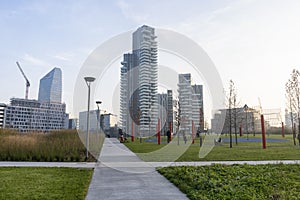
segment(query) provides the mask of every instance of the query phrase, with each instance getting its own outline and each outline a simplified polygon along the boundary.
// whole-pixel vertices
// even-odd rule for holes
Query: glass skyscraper
[[[41,102],[54,102],[61,103],[62,99],[62,72],[60,68],[54,68],[40,80],[39,90],[38,99]]]

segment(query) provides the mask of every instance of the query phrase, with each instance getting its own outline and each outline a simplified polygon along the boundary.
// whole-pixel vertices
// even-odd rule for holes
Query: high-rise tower
[[[61,103],[62,97],[62,73],[60,68],[54,68],[40,80],[38,99],[38,100],[42,102],[54,102]]]
[[[157,93],[158,70],[157,61],[157,45],[155,32],[154,28],[144,25],[137,29],[133,34],[133,41],[132,39],[133,49],[132,54],[124,54],[124,58],[121,69],[121,89],[120,93],[121,121],[122,127],[127,133],[131,134],[132,131],[137,132],[142,135],[155,134],[157,122],[158,122]]]
[[[191,85],[191,75],[192,74],[189,73],[185,74],[179,74],[178,92],[179,94],[180,115],[181,125],[181,129],[187,134],[191,134],[192,130],[192,125],[194,122],[195,130],[203,131],[204,129],[204,123],[203,100],[203,86],[201,85]]]

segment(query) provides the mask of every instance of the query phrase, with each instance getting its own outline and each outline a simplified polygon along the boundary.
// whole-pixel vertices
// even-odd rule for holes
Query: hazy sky
[[[35,99],[38,95],[39,79],[56,66],[60,67],[63,72],[63,101],[67,103],[67,110],[72,114],[72,101],[75,81],[81,66],[90,53],[102,43],[113,36],[129,30],[133,30],[144,24],[159,28],[170,29],[183,34],[195,41],[206,51],[215,64],[227,89],[230,78],[235,82],[242,105],[256,106],[260,97],[263,108],[285,108],[284,86],[293,68],[300,69],[300,1],[294,0],[193,0],[181,1],[177,0],[141,1],[137,0],[127,1],[123,0],[111,1],[88,0],[82,1],[29,0],[17,1],[0,1],[0,57],[1,79],[0,102],[8,102],[11,97],[24,97],[25,89],[25,82],[15,63],[19,61],[31,84],[29,97]],[[104,101],[103,105],[104,109],[110,110],[109,106]]]

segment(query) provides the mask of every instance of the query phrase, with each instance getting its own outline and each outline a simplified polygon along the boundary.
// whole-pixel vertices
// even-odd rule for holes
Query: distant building
[[[27,132],[38,131],[45,132],[62,129],[67,129],[68,127],[69,116],[66,113],[66,105],[63,103],[61,103],[62,91],[62,73],[60,68],[54,68],[40,80],[38,100],[33,100],[17,98],[12,98],[9,105],[5,109],[4,124],[5,128],[10,128],[15,129],[21,132]]]
[[[42,102],[35,100],[12,98],[9,105],[8,104],[5,110],[5,120],[4,124],[5,128],[10,128],[15,129],[21,132],[30,132],[37,131],[46,132],[54,130],[64,129],[66,126],[66,121],[68,117],[66,113],[65,114],[66,109],[66,105],[61,103],[49,102]]]
[[[191,78],[191,74],[179,74],[178,78],[179,78],[178,86],[179,102],[180,114],[179,112],[180,118],[180,124],[181,130],[182,130],[186,133],[187,133],[191,134],[192,130],[192,97]]]
[[[101,114],[101,110],[100,112],[97,110],[91,110],[90,112],[90,116],[89,131],[95,133],[100,132],[101,129],[105,134],[109,135],[110,133],[111,127],[115,127],[117,123],[117,119],[116,115],[110,113],[106,114],[106,113]],[[87,129],[87,111],[84,111],[79,113],[79,130],[84,131],[88,130]]]
[[[116,127],[117,123],[117,119],[116,115],[109,113],[107,114],[101,114],[100,119],[100,121],[101,127],[105,134],[109,135],[113,137],[115,135],[111,133],[112,127]]]
[[[158,114],[160,122],[161,129],[162,133],[166,133],[168,130],[173,131],[173,103],[172,90],[167,90],[167,93],[158,94],[158,106],[159,104]]]
[[[287,108],[285,111],[285,126],[289,128],[292,128],[292,120],[291,120],[293,116],[293,123],[296,124],[296,128],[298,124],[298,122],[297,113],[294,113],[288,112]]]
[[[235,131],[235,124],[236,122],[237,131],[238,133],[241,126],[242,132],[243,134],[250,133],[259,132],[261,127],[260,120],[260,112],[257,110],[250,108],[249,107],[246,111],[243,107],[238,107],[240,108],[231,109],[231,130],[233,134]],[[229,109],[219,109],[214,115],[212,120],[211,118],[211,128],[212,132],[225,134],[229,133],[230,128],[230,124]]]
[[[60,68],[54,68],[40,80],[39,90],[38,99],[41,102],[56,102],[61,103],[62,97],[62,73]]]
[[[78,129],[79,123],[78,125],[79,120],[76,118],[71,118],[70,120],[69,118],[68,125],[68,129]]]
[[[121,128],[130,135],[134,131],[135,136],[138,133],[142,135],[156,134],[156,128],[158,119],[157,100],[158,75],[157,54],[157,44],[156,40],[155,29],[148,26],[144,25],[137,29],[133,34],[132,44],[133,48],[132,53],[128,54],[124,54],[124,58],[122,62],[121,72],[120,103],[120,110]]]
[[[89,119],[90,117],[89,124],[89,130],[92,132],[96,132],[100,130],[100,112],[97,111],[99,110],[90,110],[90,112]],[[84,111],[79,113],[79,130],[84,131],[88,130],[87,129],[87,111]]]
[[[0,103],[0,128],[3,128],[4,126],[5,116],[5,112],[6,104],[2,103]]]
[[[191,85],[191,75],[192,74],[189,73],[185,74],[179,74],[178,78],[179,80],[178,84],[179,102],[179,110],[176,112],[179,112],[180,118],[180,126],[183,131],[190,134],[192,133],[192,126],[194,123],[195,132],[198,130],[203,131],[204,129],[204,123],[203,100],[203,86],[201,85]]]
[[[194,84],[196,85],[192,85],[192,119],[194,123],[195,129],[201,131],[201,132],[204,131],[204,115],[203,96],[203,87],[202,85],[198,85]]]

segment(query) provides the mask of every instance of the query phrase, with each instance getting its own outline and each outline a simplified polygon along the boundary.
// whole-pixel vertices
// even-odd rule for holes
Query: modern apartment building
[[[182,131],[186,134],[191,134],[192,130],[192,95],[191,78],[191,74],[179,74],[178,76],[179,80],[178,84],[179,104],[180,114],[179,112],[180,118],[180,126]]]
[[[61,103],[62,95],[62,73],[60,68],[53,68],[52,70],[41,79],[40,78],[39,92],[38,96],[38,100],[42,102],[57,102]]]
[[[189,73],[185,74],[179,74],[178,78],[179,78],[178,86],[179,102],[179,107],[180,111],[178,111],[180,116],[180,125],[182,132],[183,130],[185,134],[191,134],[192,132],[192,124],[194,124],[195,130],[196,131],[198,130],[203,131],[204,129],[204,123],[203,100],[203,86],[201,85],[191,85],[191,75],[192,74]]]
[[[156,134],[156,127],[158,120],[158,114],[157,85],[158,77],[157,54],[157,45],[155,32],[154,28],[144,25],[134,32],[132,41],[133,49],[131,54],[124,54],[124,58],[121,69],[120,108],[121,123],[123,131],[129,134],[140,134],[140,136],[151,135]]]
[[[198,85],[194,84],[196,85],[192,85],[192,119],[194,123],[195,129],[196,130],[198,130],[202,132],[204,129],[204,117],[203,94],[203,87],[202,85]]]

